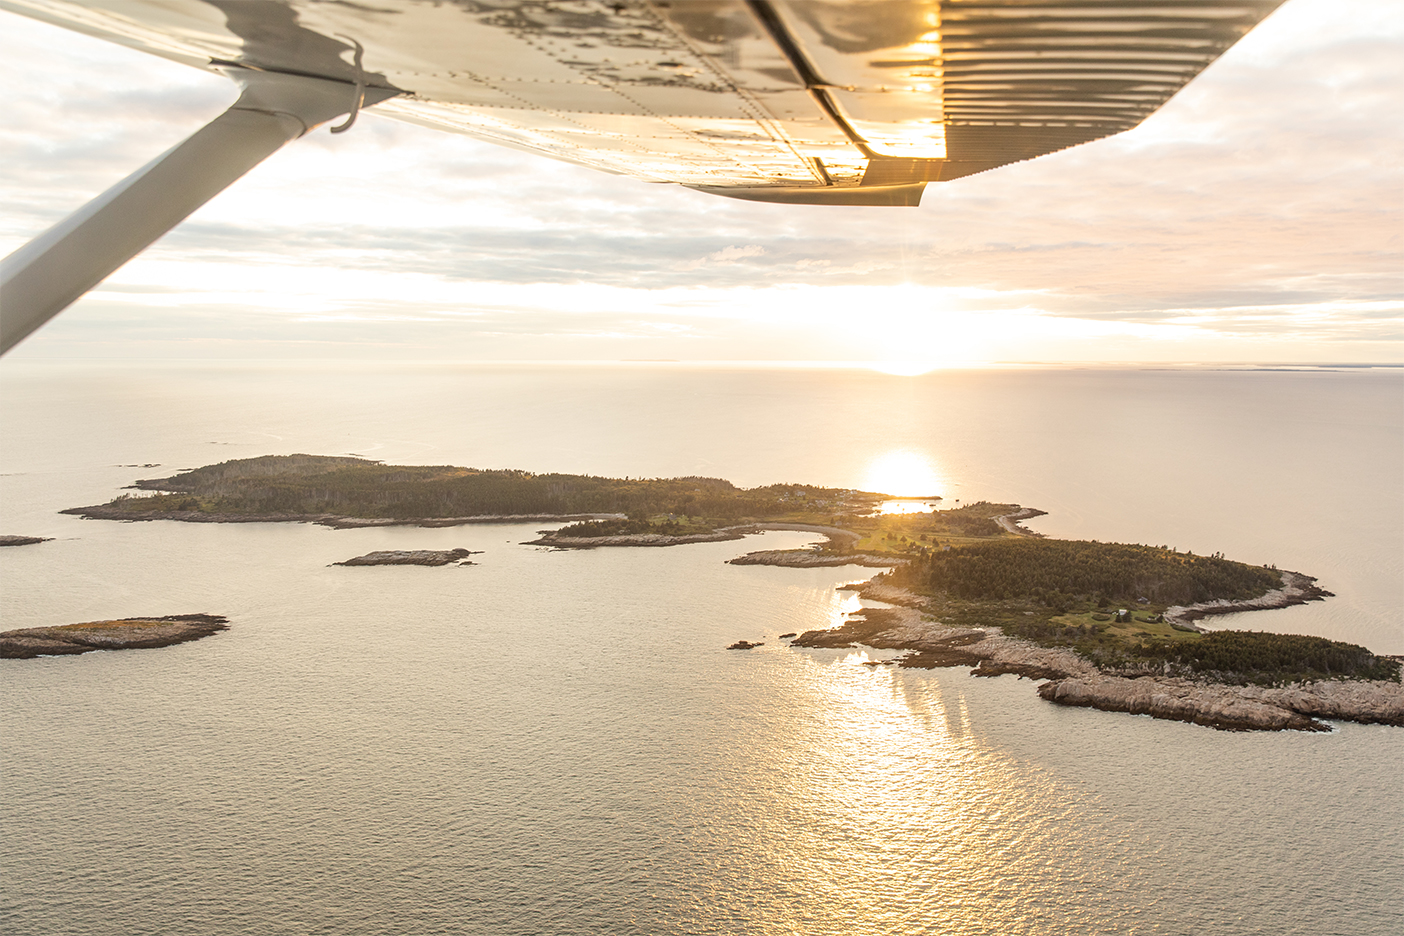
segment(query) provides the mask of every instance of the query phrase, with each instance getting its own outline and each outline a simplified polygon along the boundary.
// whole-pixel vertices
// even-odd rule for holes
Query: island
[[[374,551],[358,557],[331,564],[335,566],[413,565],[437,567],[451,564],[462,565],[475,565],[467,559],[470,555],[482,553],[462,548],[445,550],[394,550]]]
[[[41,656],[82,654],[98,650],[146,649],[164,647],[199,639],[227,629],[227,617],[200,613],[153,617],[131,618],[45,627],[15,629],[0,633],[0,659],[29,659]]]
[[[1190,622],[1208,615],[1264,610],[1331,597],[1308,576],[1152,546],[1004,537],[925,555],[857,587],[860,595],[896,607],[860,609],[838,628],[798,634],[791,647],[868,647],[907,651],[896,663],[908,667],[968,666],[976,677],[1014,674],[1044,681],[1037,694],[1051,702],[1184,721],[1225,730],[1329,730],[1320,718],[1404,726],[1404,695],[1399,658],[1375,655],[1363,647],[1318,637],[1239,630],[1206,631]]]
[[[798,567],[858,565],[886,570],[859,587],[861,595],[892,607],[863,609],[837,628],[792,635],[789,648],[868,647],[905,652],[895,663],[905,667],[966,666],[978,677],[1010,673],[1040,680],[1039,696],[1053,703],[1148,715],[1229,730],[1328,730],[1322,719],[1404,725],[1401,659],[1325,638],[1241,630],[1208,631],[1199,623],[1212,616],[1278,608],[1332,597],[1308,575],[1157,546],[1061,540],[1040,536],[1019,523],[1043,512],[1016,504],[981,502],[922,512],[884,512],[885,493],[781,483],[744,490],[718,478],[616,478],[446,466],[392,466],[357,457],[294,455],[234,460],[132,485],[137,494],[124,494],[105,504],[64,511],[91,519],[203,522],[314,522],[339,528],[405,524],[424,526],[550,520],[567,524],[529,542],[550,550],[670,546],[733,540],[764,530],[804,530],[823,535],[824,542],[804,549],[755,551],[729,560],[732,564]],[[371,553],[342,564],[405,564],[424,551]],[[743,639],[728,649],[761,647]]]
[[[129,521],[174,520],[185,522],[311,522],[338,528],[396,525],[439,527],[485,522],[572,521],[601,524],[584,528],[592,535],[742,536],[717,533],[718,524],[736,524],[755,519],[814,521],[817,516],[830,521],[871,513],[886,495],[786,483],[744,490],[722,479],[699,477],[661,479],[623,478],[449,466],[394,466],[358,457],[297,455],[232,460],[182,472],[167,478],[138,480],[110,503],[61,511],[86,518]]]

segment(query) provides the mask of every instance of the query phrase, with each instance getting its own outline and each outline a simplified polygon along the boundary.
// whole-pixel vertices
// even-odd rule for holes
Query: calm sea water
[[[864,652],[788,650],[775,635],[833,623],[856,602],[835,587],[869,572],[726,566],[740,552],[807,542],[795,532],[671,549],[552,553],[521,545],[539,525],[333,531],[304,525],[114,524],[59,516],[58,508],[104,501],[132,480],[235,457],[297,452],[628,476],[717,475],[744,485],[796,481],[956,499],[1013,501],[1051,511],[1030,525],[1055,535],[1173,545],[1316,574],[1336,600],[1238,619],[1235,626],[1319,634],[1404,653],[1404,377],[1398,372],[995,371],[909,378],[852,372],[619,368],[256,366],[66,367],[0,366],[0,532],[55,536],[54,542],[0,551],[0,626],[14,627],[198,610],[229,615],[231,631],[166,650],[14,661],[0,667],[0,929],[8,933],[556,933],[1385,934],[1404,928],[1404,730],[1343,724],[1332,735],[1240,734],[1045,704],[1027,680],[861,666]],[[331,568],[328,564],[375,548],[481,548],[471,568]],[[721,649],[738,637],[766,642],[748,654]]]

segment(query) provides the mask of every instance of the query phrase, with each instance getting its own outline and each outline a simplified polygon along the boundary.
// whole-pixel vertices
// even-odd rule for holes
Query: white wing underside
[[[206,69],[225,64],[352,82],[354,42],[364,47],[364,71],[371,85],[400,93],[376,106],[377,113],[648,181],[676,183],[740,197],[824,203],[914,204],[911,191],[899,197],[878,190],[956,178],[1134,128],[1276,6],[1281,0],[1166,0],[1156,3],[1097,0],[688,0],[673,2],[494,0],[378,0],[362,3],[285,0],[0,0],[2,8]]]
[[[1055,151],[1135,127],[1275,7],[1281,0],[810,0],[561,0],[0,0],[7,10],[223,74],[243,88],[238,102],[200,131],[0,262],[0,354],[4,353],[283,144],[345,114],[347,129],[363,106],[392,117],[651,182],[677,183],[707,192],[760,201],[839,205],[917,205],[925,186]]]

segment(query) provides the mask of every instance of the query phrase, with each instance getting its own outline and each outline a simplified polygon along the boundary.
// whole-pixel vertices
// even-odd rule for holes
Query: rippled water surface
[[[856,601],[836,587],[869,571],[726,566],[734,554],[808,542],[797,532],[670,549],[547,552],[523,545],[539,524],[337,531],[302,525],[115,524],[57,516],[58,508],[103,501],[132,480],[228,458],[300,451],[361,454],[393,461],[655,476],[709,473],[747,485],[796,480],[958,500],[1006,499],[1051,511],[1029,525],[1059,535],[1163,543],[1311,572],[1340,597],[1322,604],[1245,618],[1242,626],[1316,633],[1404,653],[1398,610],[1404,573],[1404,383],[1396,373],[1005,372],[908,378],[842,373],[646,369],[22,368],[0,370],[0,532],[56,536],[52,543],[0,550],[0,621],[5,628],[197,610],[229,615],[229,632],[167,649],[9,662],[0,667],[0,930],[13,934],[200,933],[555,933],[1388,934],[1404,928],[1404,730],[1346,724],[1330,735],[1240,734],[1045,704],[1027,680],[861,666],[875,651],[790,651],[776,635],[833,623]],[[377,548],[483,549],[468,568],[343,568],[327,564]],[[739,637],[765,643],[749,653],[721,649]]]

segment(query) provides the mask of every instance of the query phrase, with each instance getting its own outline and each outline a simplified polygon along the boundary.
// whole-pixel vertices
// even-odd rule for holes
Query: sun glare
[[[944,486],[932,461],[924,454],[906,449],[887,451],[870,462],[864,479],[863,488],[869,491],[907,498],[922,498],[939,496]]]
[[[896,376],[918,376],[938,369],[943,365],[935,362],[908,360],[875,361],[871,368],[877,371]]]

